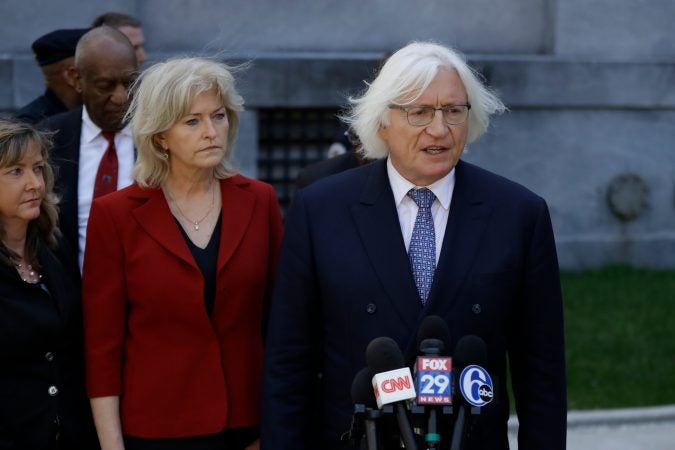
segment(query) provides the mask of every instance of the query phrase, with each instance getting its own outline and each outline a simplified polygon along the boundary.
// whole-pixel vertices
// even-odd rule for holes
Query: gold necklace
[[[165,189],[169,198],[176,207],[180,215],[188,222],[193,226],[195,231],[199,231],[200,226],[201,222],[205,220],[209,216],[212,211],[214,207],[215,201],[215,189],[212,188],[213,182],[212,183],[211,188],[212,196],[211,203],[209,208],[205,215],[198,220],[192,220],[187,217],[182,211],[177,201],[173,197],[170,193],[168,188]]]

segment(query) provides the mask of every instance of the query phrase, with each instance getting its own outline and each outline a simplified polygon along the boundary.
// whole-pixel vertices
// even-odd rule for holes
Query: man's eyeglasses
[[[467,119],[472,105],[468,104],[458,104],[444,105],[438,108],[430,106],[404,106],[392,104],[388,108],[400,110],[406,112],[408,123],[413,126],[425,126],[429,124],[433,121],[436,110],[441,110],[444,123],[448,125],[456,125],[464,123]]]

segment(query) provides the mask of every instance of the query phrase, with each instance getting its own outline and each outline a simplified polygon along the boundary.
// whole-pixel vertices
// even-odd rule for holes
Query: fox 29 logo
[[[481,407],[491,402],[494,398],[493,389],[493,384],[489,373],[481,367],[476,365],[469,365],[461,372],[459,383],[460,389],[463,396],[469,404],[477,407]]]
[[[441,405],[452,404],[451,395],[450,371],[451,369],[451,358],[447,357],[418,357],[417,364],[416,378],[417,404]]]

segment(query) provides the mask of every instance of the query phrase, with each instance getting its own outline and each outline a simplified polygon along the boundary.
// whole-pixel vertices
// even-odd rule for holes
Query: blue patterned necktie
[[[433,219],[431,212],[431,206],[435,198],[433,192],[426,188],[420,189],[411,189],[407,195],[413,199],[418,206],[418,210],[408,251],[412,270],[419,295],[423,304],[427,304],[426,303],[432,284],[436,261],[435,256],[435,233]]]

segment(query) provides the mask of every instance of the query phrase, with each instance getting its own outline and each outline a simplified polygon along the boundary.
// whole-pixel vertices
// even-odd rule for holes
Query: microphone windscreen
[[[376,402],[372,382],[372,376],[368,367],[364,367],[354,377],[351,389],[351,397],[354,404],[363,404],[367,407],[376,408]]]
[[[487,348],[484,340],[477,336],[473,335],[465,335],[458,342],[453,357],[453,366],[459,368],[463,368],[469,365],[475,364],[483,367],[487,367],[488,363]]]
[[[441,317],[437,315],[429,315],[424,318],[418,330],[417,339],[417,349],[421,351],[422,342],[428,339],[435,339],[441,341],[444,347],[439,349],[439,355],[447,355],[450,350],[451,339],[449,329],[446,321]]]
[[[391,337],[379,337],[372,340],[368,345],[366,349],[366,361],[372,375],[405,367],[404,359],[401,351],[397,343]]]

